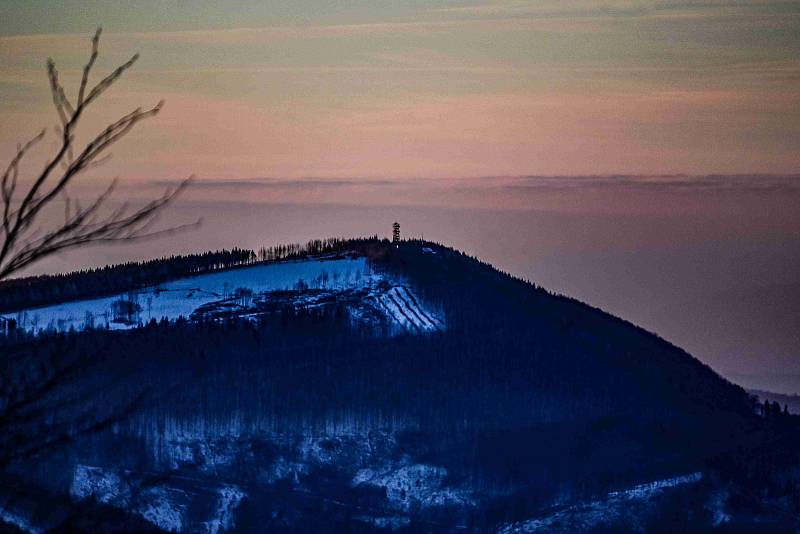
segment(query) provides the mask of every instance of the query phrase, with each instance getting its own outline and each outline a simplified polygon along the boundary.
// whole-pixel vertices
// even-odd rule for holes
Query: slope
[[[232,490],[238,497],[237,527],[307,529],[346,523],[446,530],[455,525],[485,528],[527,519],[545,507],[652,481],[705,471],[711,461],[738,447],[751,430],[763,427],[750,396],[677,347],[621,319],[507,275],[451,249],[428,242],[404,242],[398,247],[378,241],[352,251],[378,280],[391,281],[379,295],[362,292],[352,298],[370,301],[406,327],[388,338],[369,321],[353,320],[354,303],[340,294],[321,305],[298,305],[298,295],[282,301],[287,289],[267,288],[274,305],[256,315],[195,313],[192,320],[150,323],[125,331],[98,329],[67,335],[51,333],[4,341],[3,349],[18,362],[57,357],[67,363],[101,347],[114,347],[67,389],[92,387],[103,394],[103,408],[126,407],[128,397],[147,392],[142,408],[115,424],[114,430],[85,437],[64,456],[45,458],[40,472],[63,473],[44,481],[78,497],[120,503],[133,502],[128,492],[161,473],[158,504],[187,529],[208,517],[185,515],[183,511],[200,507],[186,496],[196,494],[221,503]],[[101,489],[86,483],[86,472],[103,482]],[[63,409],[96,412],[95,398],[84,407]],[[185,485],[194,479],[198,488],[193,494]]]

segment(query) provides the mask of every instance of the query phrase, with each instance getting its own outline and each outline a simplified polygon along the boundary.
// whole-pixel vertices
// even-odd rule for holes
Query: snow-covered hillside
[[[358,514],[356,521],[382,528],[408,525],[415,511],[475,506],[473,491],[448,477],[448,470],[443,466],[416,462],[401,450],[401,437],[394,433],[372,431],[367,433],[284,435],[261,435],[243,439],[227,435],[212,439],[207,436],[178,436],[163,445],[173,450],[175,463],[167,474],[79,464],[75,466],[69,494],[77,500],[92,499],[140,516],[166,531],[177,532],[234,532],[243,499],[269,495],[274,498],[259,503],[258,507],[281,507],[274,500],[275,485],[289,487],[306,498],[319,499],[312,489],[317,476],[335,469],[353,490],[387,495],[381,506],[352,507]],[[252,458],[264,450],[272,451],[272,456],[257,465]],[[330,501],[331,507],[348,506],[345,502]],[[245,482],[237,484],[230,481],[230,476]]]
[[[237,316],[254,317],[275,305],[315,307],[334,302],[346,305],[353,320],[387,325],[390,333],[421,333],[442,330],[445,323],[441,315],[423,306],[419,298],[402,278],[375,272],[364,257],[339,259],[312,259],[271,263],[238,268],[180,279],[134,292],[19,311],[5,315],[7,319],[15,319],[18,327],[29,332],[81,330],[85,328],[129,329],[152,320],[185,318]]]

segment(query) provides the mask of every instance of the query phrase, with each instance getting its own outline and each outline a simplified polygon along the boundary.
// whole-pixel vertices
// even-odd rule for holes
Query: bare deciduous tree
[[[60,137],[59,148],[38,176],[24,186],[19,177],[20,164],[32,147],[45,137],[45,129],[26,143],[20,145],[0,180],[0,208],[2,212],[2,244],[0,248],[0,281],[48,255],[88,244],[130,241],[153,237],[185,227],[174,227],[153,232],[152,225],[158,215],[191,182],[189,178],[138,209],[131,209],[127,203],[113,210],[107,206],[118,180],[113,179],[105,190],[85,207],[68,196],[67,187],[83,172],[105,161],[109,157],[108,149],[128,133],[141,121],[158,114],[164,102],[148,109],[137,108],[109,125],[81,148],[75,145],[75,132],[80,120],[91,105],[125,73],[138,59],[137,53],[93,86],[89,85],[89,78],[98,55],[101,30],[98,29],[91,41],[91,55],[83,69],[79,87],[74,102],[67,97],[52,59],[48,59],[47,70],[53,102],[60,122],[57,132]],[[65,202],[64,222],[49,228],[39,226],[42,210],[61,197]]]
[[[77,146],[75,139],[76,128],[88,109],[137,61],[137,54],[92,86],[88,83],[99,52],[100,29],[91,40],[91,54],[83,70],[74,101],[68,98],[53,61],[48,59],[47,70],[53,102],[59,119],[57,151],[46,163],[41,173],[27,180],[20,178],[20,164],[35,145],[44,139],[45,130],[20,146],[0,178],[0,281],[51,254],[90,244],[120,242],[149,238],[197,225],[198,223],[153,231],[153,225],[159,213],[183,191],[192,179],[187,179],[135,210],[125,203],[115,209],[108,205],[118,181],[112,179],[104,191],[85,206],[70,197],[67,190],[82,173],[108,159],[109,148],[127,134],[141,121],[157,114],[163,106],[161,102],[151,109],[137,108],[109,125],[83,146]],[[19,355],[12,357],[8,348],[0,345],[0,453],[0,470],[11,462],[21,460],[58,444],[108,426],[131,412],[144,398],[144,386],[119,396],[115,402],[99,402],[98,392],[106,396],[129,376],[131,371],[91,384],[86,382],[103,365],[110,351],[105,345],[66,362],[58,352],[50,355],[19,347]],[[63,222],[47,225],[43,224],[43,212],[62,198],[65,205]]]

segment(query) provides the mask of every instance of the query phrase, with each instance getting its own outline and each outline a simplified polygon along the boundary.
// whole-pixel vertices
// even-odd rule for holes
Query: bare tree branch
[[[81,81],[77,100],[77,104],[80,105],[83,103],[85,92],[88,82],[90,72],[99,54],[99,41],[102,29],[98,28],[91,42],[92,44],[90,58],[88,62],[84,68]]]
[[[17,185],[19,166],[20,161],[24,158],[26,152],[43,138],[46,130],[42,130],[39,134],[29,141],[24,145],[19,145],[15,156],[9,164],[2,177],[0,184],[1,188],[0,193],[3,204],[3,223],[4,241],[8,239],[8,235],[10,231],[10,211],[13,198]]]
[[[55,154],[25,190],[18,191],[19,165],[30,149],[45,136],[44,131],[25,144],[20,146],[0,179],[0,201],[2,205],[2,244],[0,248],[0,281],[37,261],[54,253],[94,243],[110,243],[146,239],[197,226],[200,222],[158,231],[150,230],[159,213],[186,189],[192,178],[187,179],[137,210],[130,212],[126,204],[115,210],[109,209],[108,202],[116,186],[116,179],[85,208],[67,194],[67,189],[81,173],[107,160],[109,148],[134,129],[138,123],[157,114],[163,106],[163,101],[148,109],[137,108],[109,125],[81,148],[75,147],[75,132],[84,111],[118,80],[138,60],[138,53],[114,70],[95,85],[90,87],[89,78],[99,53],[100,28],[92,38],[90,56],[82,71],[81,79],[74,105],[67,96],[54,62],[48,58],[47,71],[53,103],[61,123],[58,131],[61,141]],[[59,197],[65,198],[64,223],[45,230],[37,226],[43,210]]]
[[[123,242],[152,238],[196,226],[200,223],[154,230],[158,215],[191,183],[191,177],[164,191],[160,196],[132,209],[126,201],[116,207],[110,204],[119,182],[112,178],[102,193],[83,203],[69,195],[70,185],[87,170],[101,164],[110,157],[109,149],[136,127],[138,123],[157,114],[163,106],[163,101],[148,109],[137,108],[114,121],[83,145],[76,146],[75,133],[86,110],[134,64],[137,54],[92,86],[89,79],[99,54],[100,28],[91,39],[91,55],[83,68],[76,98],[71,101],[61,81],[55,63],[49,58],[46,68],[53,105],[60,121],[56,129],[59,141],[57,149],[41,171],[26,181],[20,180],[20,167],[32,148],[45,137],[44,130],[19,147],[0,177],[0,281],[54,253],[92,244]],[[92,354],[81,353],[72,360],[62,361],[61,353],[39,354],[21,352],[22,361],[4,354],[0,361],[0,470],[10,462],[23,459],[81,435],[102,429],[122,419],[138,407],[147,392],[142,387],[128,394],[119,390],[117,403],[97,403],[97,391],[86,382],[75,384],[105,362],[109,347],[104,345]],[[63,201],[63,219],[45,225],[43,213],[57,201]],[[124,385],[129,375],[120,375],[104,382],[105,394]]]

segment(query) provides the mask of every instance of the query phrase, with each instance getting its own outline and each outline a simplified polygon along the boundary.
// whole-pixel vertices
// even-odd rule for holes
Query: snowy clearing
[[[403,279],[374,272],[365,257],[327,260],[313,259],[256,265],[183,278],[133,292],[19,311],[5,314],[5,319],[15,319],[18,328],[31,333],[77,330],[92,328],[129,329],[153,320],[199,317],[256,316],[270,304],[277,304],[311,307],[334,301],[346,304],[353,320],[377,322],[388,325],[391,333],[420,333],[442,331],[445,325],[441,315],[425,308]]]

